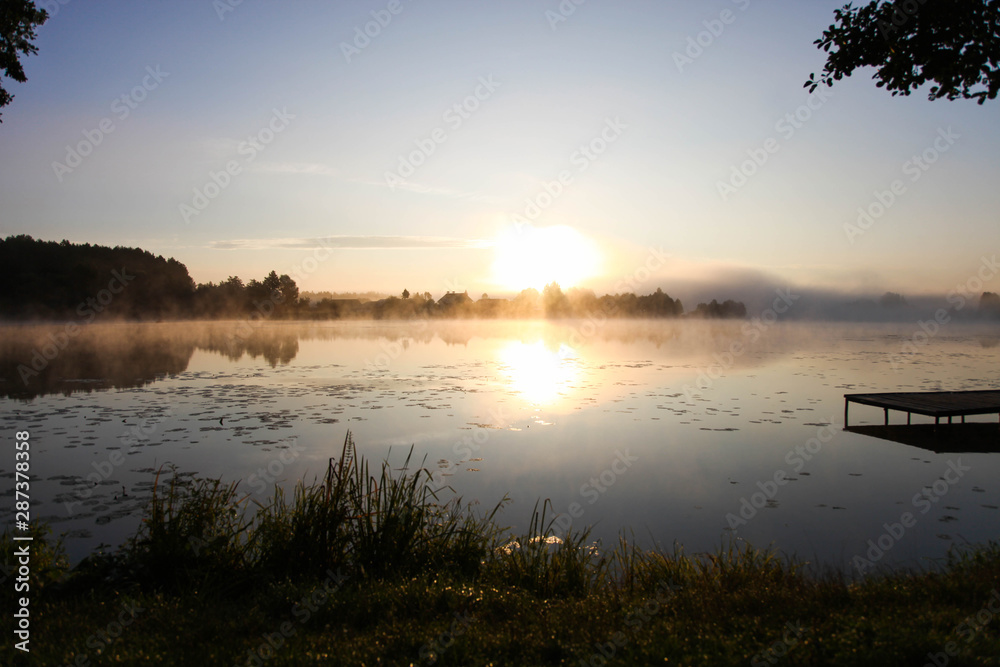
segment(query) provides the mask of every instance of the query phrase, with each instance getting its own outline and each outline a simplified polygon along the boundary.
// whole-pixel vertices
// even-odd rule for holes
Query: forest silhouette
[[[261,279],[244,280],[234,275],[221,282],[195,283],[184,264],[140,249],[36,240],[25,234],[0,240],[0,273],[9,289],[0,295],[0,318],[10,321],[76,321],[84,323],[100,320],[156,321],[160,320],[268,318],[283,319],[383,319],[487,317],[494,318],[581,317],[599,315],[603,317],[672,318],[684,315],[705,318],[745,318],[746,306],[733,300],[699,304],[693,312],[685,313],[682,303],[659,288],[645,296],[630,292],[598,297],[592,289],[572,288],[565,291],[555,282],[540,291],[529,287],[511,299],[491,298],[486,294],[474,301],[467,293],[449,292],[435,300],[429,292],[412,292],[404,287],[400,295],[381,299],[323,297],[314,301],[301,295],[293,277],[273,271]]]

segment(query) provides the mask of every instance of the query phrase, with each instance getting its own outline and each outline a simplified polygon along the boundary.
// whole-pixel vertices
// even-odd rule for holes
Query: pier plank
[[[851,402],[882,408],[885,412],[885,423],[888,424],[888,413],[889,409],[907,412],[909,421],[909,414],[913,413],[933,417],[937,420],[943,417],[948,417],[950,422],[952,417],[972,415],[1000,413],[1000,390],[976,390],[972,391],[911,392],[896,392],[845,394],[845,428],[848,424],[848,407]]]

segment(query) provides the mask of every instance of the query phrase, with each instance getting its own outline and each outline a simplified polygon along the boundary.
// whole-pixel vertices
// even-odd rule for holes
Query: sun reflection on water
[[[579,360],[576,350],[561,342],[556,349],[545,345],[544,341],[540,339],[531,344],[518,341],[512,341],[499,350],[498,356],[499,368],[509,387],[532,404],[549,406],[568,396],[572,391],[579,374]]]

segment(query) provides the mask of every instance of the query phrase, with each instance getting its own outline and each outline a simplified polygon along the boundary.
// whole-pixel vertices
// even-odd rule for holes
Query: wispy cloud
[[[419,194],[438,196],[452,199],[485,202],[494,202],[495,198],[480,192],[466,192],[446,187],[430,186],[407,181],[395,185],[396,189]],[[383,181],[372,180],[364,178],[356,177],[347,179],[349,182],[381,188],[389,189],[388,185]]]
[[[339,172],[328,165],[320,163],[292,162],[261,162],[253,166],[254,171],[274,173],[316,175],[338,176]]]
[[[266,250],[285,249],[314,249],[318,248],[363,250],[364,249],[480,249],[493,247],[494,242],[489,240],[448,237],[418,236],[353,236],[339,235],[313,238],[286,238],[222,240],[210,242],[209,247],[215,249]]]

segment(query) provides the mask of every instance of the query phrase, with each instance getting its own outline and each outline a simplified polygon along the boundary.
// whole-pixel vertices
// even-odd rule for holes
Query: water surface
[[[1000,516],[1000,433],[996,415],[975,418],[979,432],[954,431],[939,451],[843,429],[843,393],[1000,388],[1000,350],[997,327],[952,325],[927,338],[915,325],[831,325],[579,320],[562,322],[508,321],[154,324],[90,325],[67,335],[65,326],[0,328],[0,408],[5,432],[31,431],[33,517],[49,521],[77,561],[101,543],[116,544],[133,532],[158,469],[241,481],[241,489],[264,502],[276,485],[321,475],[351,429],[361,454],[401,466],[412,445],[415,459],[435,472],[435,483],[489,509],[508,493],[513,501],[501,516],[505,524],[523,527],[536,500],[549,498],[563,525],[594,526],[593,537],[608,546],[626,526],[645,544],[682,545],[690,552],[712,549],[733,537],[813,561],[849,567],[855,556],[878,556],[878,564],[913,564],[941,558],[951,546],[997,538]],[[851,424],[866,428],[883,422],[881,409],[851,406]],[[13,497],[13,454],[0,461],[6,496]],[[907,511],[915,521],[900,537],[884,536]],[[890,548],[869,553],[879,539]]]

